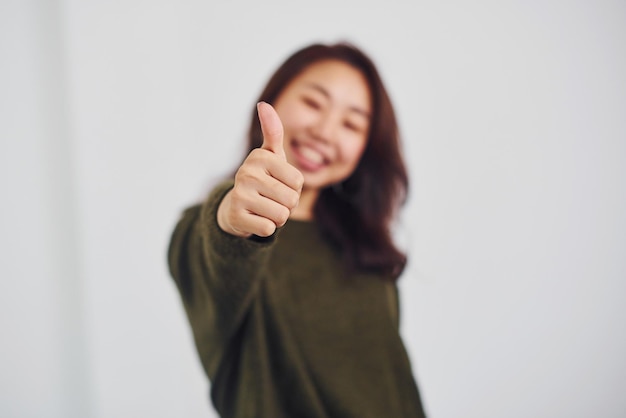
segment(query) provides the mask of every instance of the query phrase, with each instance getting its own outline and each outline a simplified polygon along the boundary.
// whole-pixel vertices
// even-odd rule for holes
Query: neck
[[[310,189],[304,188],[301,193],[299,201],[298,206],[292,210],[290,217],[291,219],[300,220],[314,220],[313,209],[315,204],[319,196],[319,191],[315,189]]]

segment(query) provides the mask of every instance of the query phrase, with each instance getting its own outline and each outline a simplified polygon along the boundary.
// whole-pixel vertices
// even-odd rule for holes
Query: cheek
[[[365,141],[361,140],[357,141],[352,141],[344,143],[341,150],[342,154],[342,159],[346,165],[349,165],[351,169],[354,169],[358,164],[362,156],[365,149]]]
[[[277,113],[278,113],[284,128],[286,135],[288,131],[295,132],[310,124],[313,118],[312,114],[302,107],[301,103],[284,101],[285,102],[279,104],[276,108]]]

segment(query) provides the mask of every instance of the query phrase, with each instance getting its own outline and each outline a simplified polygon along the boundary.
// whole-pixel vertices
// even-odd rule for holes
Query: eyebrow
[[[308,82],[310,83],[306,83],[306,86],[311,88],[319,92],[323,95],[329,99],[331,99],[331,95],[330,95],[329,91],[322,86],[318,84],[313,82]],[[371,117],[370,113],[363,109],[357,106],[349,106],[349,109],[369,119]]]

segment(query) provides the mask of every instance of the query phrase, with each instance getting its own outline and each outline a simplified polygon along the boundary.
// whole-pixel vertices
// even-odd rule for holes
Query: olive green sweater
[[[268,239],[244,239],[227,234],[220,229],[216,220],[217,206],[233,183],[224,183],[214,190],[204,204],[186,209],[172,236],[168,255],[170,270],[178,288],[192,329],[199,356],[210,381],[213,405],[222,417],[280,418],[333,417],[377,418],[390,417],[423,417],[424,413],[408,357],[399,334],[397,290],[394,283],[369,274],[346,275],[339,257],[321,234],[315,223],[291,220]]]

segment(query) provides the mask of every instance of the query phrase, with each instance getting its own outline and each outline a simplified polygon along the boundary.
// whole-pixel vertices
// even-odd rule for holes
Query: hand
[[[218,225],[226,232],[242,237],[254,235],[265,237],[272,235],[277,228],[285,224],[291,213],[298,203],[303,184],[303,176],[298,170],[287,162],[283,146],[283,126],[278,115],[272,106],[264,102],[259,102],[257,109],[263,135],[263,147],[252,150],[236,173],[234,187],[226,195],[220,204],[217,214]]]

